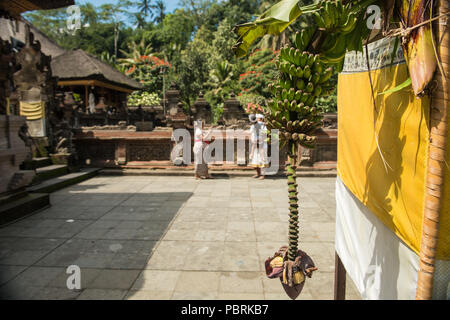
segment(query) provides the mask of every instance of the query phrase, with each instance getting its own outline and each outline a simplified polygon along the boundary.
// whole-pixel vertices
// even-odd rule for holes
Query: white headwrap
[[[264,119],[264,116],[261,114],[256,114],[256,119]]]

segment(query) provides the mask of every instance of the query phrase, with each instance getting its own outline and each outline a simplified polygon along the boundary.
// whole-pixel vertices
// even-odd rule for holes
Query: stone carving
[[[323,115],[323,128],[330,129],[337,129],[337,114],[335,113],[328,113]]]
[[[60,129],[55,132],[56,141],[55,148],[55,153],[60,154],[72,154],[74,150],[73,147],[72,142],[72,138],[73,134],[69,124],[65,121],[60,124],[59,128]]]
[[[10,111],[6,112],[9,105],[7,98],[9,98],[11,94],[11,89],[13,86],[13,80],[12,76],[15,70],[15,56],[12,50],[11,44],[7,41],[0,39],[0,114],[4,114],[11,113]]]
[[[22,162],[30,157],[30,141],[27,139],[25,118],[23,117],[12,115],[8,116],[4,115],[0,115],[0,179],[2,182],[0,185],[0,194],[7,192],[13,192],[20,188],[23,188],[31,182],[35,174],[33,170],[20,170],[19,167]]]
[[[29,133],[28,129],[29,129],[27,124],[25,123],[19,128],[19,132],[18,134],[20,138],[24,143],[26,147],[31,147],[32,145],[32,139]],[[31,157],[31,154],[28,155]]]
[[[51,57],[44,55],[41,51],[41,46],[39,41],[35,41],[33,33],[29,31],[29,26],[26,24],[26,42],[25,46],[16,56],[17,62],[21,67],[19,71],[15,72],[13,76],[14,82],[17,88],[18,95],[20,102],[20,114],[27,117],[28,126],[30,127],[30,132],[33,137],[45,137],[47,133],[45,120],[46,118],[46,103],[51,99],[52,93],[51,78],[52,78],[50,65]]]

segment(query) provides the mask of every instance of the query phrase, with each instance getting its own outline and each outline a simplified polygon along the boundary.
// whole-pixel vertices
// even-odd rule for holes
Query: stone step
[[[45,193],[32,193],[24,196],[15,200],[9,202],[0,206],[0,226],[11,222],[29,215],[49,206],[50,205],[49,194]]]
[[[32,161],[33,167],[37,169],[38,168],[47,167],[45,166],[50,166],[52,165],[52,161],[50,157],[41,157],[37,158],[33,158]]]
[[[67,174],[69,171],[69,169],[67,165],[50,165],[42,167],[36,169],[36,181],[42,181],[50,179]]]
[[[19,190],[21,191],[17,191],[11,194],[2,195],[0,198],[0,206],[14,201],[24,197],[28,194],[25,190]]]
[[[193,176],[194,174],[193,170],[181,170],[159,169],[102,169],[100,172],[101,175],[108,175],[112,176],[123,175],[136,175],[159,176]],[[256,174],[254,170],[244,170],[240,171],[236,170],[209,170],[213,177],[250,177]],[[308,171],[304,170],[297,170],[297,177],[336,177],[336,170],[312,170]],[[280,171],[280,172],[272,177],[281,177],[285,177],[284,171]],[[271,175],[266,177],[270,179]]]
[[[41,183],[27,188],[27,192],[40,193],[50,193],[66,187],[80,182],[88,179],[96,175],[100,169],[98,168],[84,168],[77,172],[67,174],[54,178],[44,181]]]

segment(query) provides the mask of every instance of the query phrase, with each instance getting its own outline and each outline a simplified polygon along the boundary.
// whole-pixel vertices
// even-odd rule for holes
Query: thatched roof
[[[80,49],[75,50],[71,50],[59,56],[52,59],[51,64],[53,75],[59,78],[59,80],[83,80],[92,79],[104,81],[130,89],[137,90],[143,88],[140,84],[134,80],[126,76],[102,61]]]
[[[74,0],[9,0],[3,1],[0,1],[0,11],[4,11],[8,15],[15,18],[19,17],[21,13],[28,11],[39,10],[44,10],[53,9],[70,6],[70,5],[74,5]]]

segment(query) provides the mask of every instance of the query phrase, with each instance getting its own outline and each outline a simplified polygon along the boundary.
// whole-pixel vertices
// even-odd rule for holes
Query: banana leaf
[[[233,51],[238,58],[246,55],[252,43],[257,39],[262,37],[267,34],[277,35],[281,32],[297,19],[302,13],[310,12],[316,8],[316,4],[299,8],[300,0],[283,0],[270,8],[254,21],[235,26],[233,30],[239,37],[238,42],[233,47]]]
[[[404,89],[405,88],[409,87],[411,84],[412,83],[411,78],[406,79],[404,82],[393,88],[383,92],[377,94],[380,95],[388,94],[392,93],[397,92]]]
[[[432,79],[437,66],[437,63],[434,51],[431,29],[429,23],[411,31],[407,38],[407,42],[403,45],[403,51],[407,62],[412,84],[413,90],[416,96],[421,96]],[[411,27],[430,19],[430,2],[426,0],[400,0],[396,3],[399,7],[400,15],[404,27]]]

